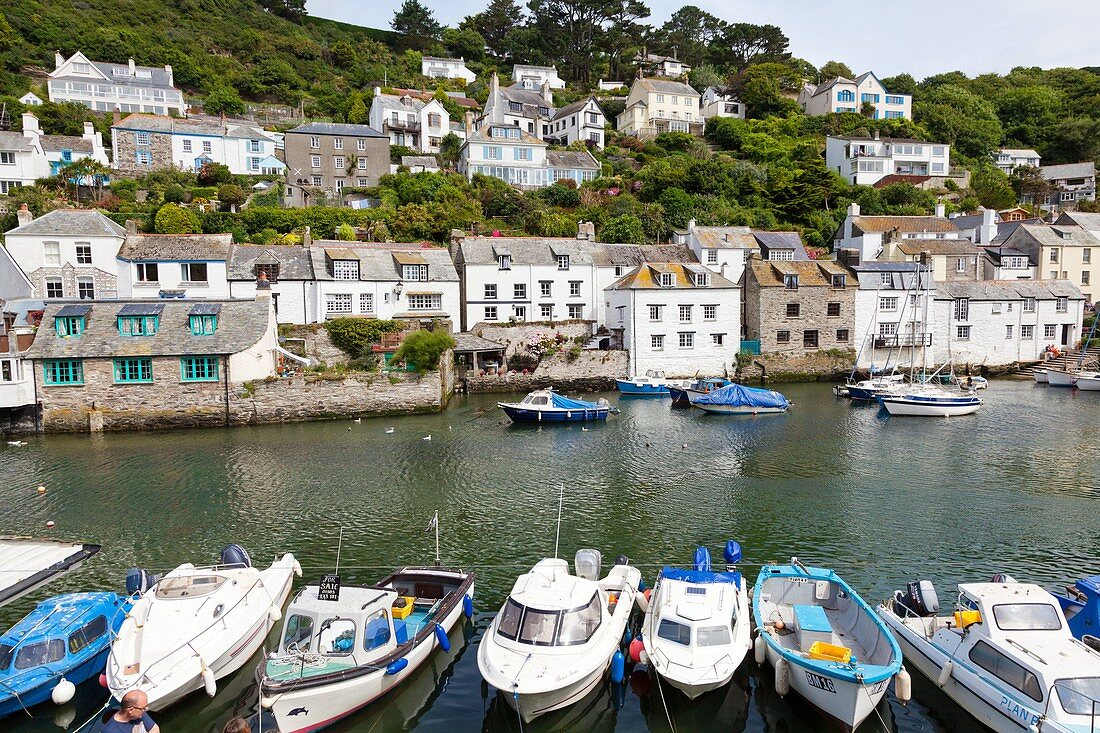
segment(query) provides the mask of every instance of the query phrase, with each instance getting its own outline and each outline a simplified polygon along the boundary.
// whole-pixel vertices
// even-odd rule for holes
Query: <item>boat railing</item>
[[[1057,687],[1068,690],[1074,695],[1088,700],[1090,705],[1088,733],[1100,733],[1100,700],[1093,698],[1082,691],[1074,689],[1061,680],[1051,684],[1047,692],[1043,713],[1035,726],[1040,733],[1051,731],[1055,733],[1070,733],[1083,730],[1079,726],[1069,727],[1048,718],[1049,710]]]

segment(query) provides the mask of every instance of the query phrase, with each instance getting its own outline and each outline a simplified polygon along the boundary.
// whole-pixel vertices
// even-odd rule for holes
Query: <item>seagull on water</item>
[[[423,441],[430,441],[432,440],[432,436],[430,434],[422,438]]]
[[[395,432],[395,428],[391,427],[389,427],[385,429],[385,434],[392,434]]]

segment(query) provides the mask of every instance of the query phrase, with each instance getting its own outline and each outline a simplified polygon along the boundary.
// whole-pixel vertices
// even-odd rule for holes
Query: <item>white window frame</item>
[[[694,349],[694,340],[695,332],[678,332],[678,348],[687,350],[688,349]]]
[[[664,348],[664,341],[665,337],[664,334],[651,334],[651,350],[656,351],[662,351]]]

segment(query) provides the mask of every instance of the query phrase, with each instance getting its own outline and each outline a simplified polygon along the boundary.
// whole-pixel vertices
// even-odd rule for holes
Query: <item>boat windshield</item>
[[[4,644],[0,644],[0,670],[6,670],[10,665],[13,656],[14,646],[6,643]]]
[[[687,625],[666,619],[662,619],[658,627],[657,636],[662,639],[686,646],[690,644],[690,629]]]
[[[497,632],[501,636],[513,640],[517,638],[521,618],[523,613],[524,607],[512,599],[510,597],[500,615]]]
[[[548,611],[526,608],[520,630],[519,642],[543,646],[552,646],[559,615],[559,611]]]
[[[21,647],[16,655],[15,664],[15,669],[26,669],[58,661],[65,657],[65,642],[61,639],[52,639]]]
[[[601,605],[598,593],[594,593],[588,604],[578,609],[567,611],[562,614],[561,625],[555,645],[563,646],[578,645],[586,643],[600,626],[602,620]]]
[[[284,651],[289,651],[292,646],[299,651],[310,651],[314,621],[312,617],[293,613],[288,619],[284,629],[283,646]]]
[[[1060,704],[1067,713],[1073,715],[1091,715],[1095,713],[1100,713],[1100,677],[1092,677],[1090,678],[1082,678],[1057,680],[1055,684]]]
[[[993,612],[998,628],[1007,631],[1040,630],[1061,630],[1061,623],[1058,612],[1052,604],[1034,603],[1032,604],[1002,604],[993,606]]]
[[[175,599],[199,597],[215,592],[225,582],[226,578],[219,575],[201,575],[199,576],[187,576],[167,578],[159,582],[156,588],[156,598],[161,599]]]
[[[545,395],[528,395],[522,402],[521,404],[539,405],[548,405],[548,400]]]
[[[702,647],[707,646],[726,645],[730,643],[731,638],[728,626],[710,626],[697,628],[697,645]]]
[[[497,634],[508,639],[539,646],[570,646],[583,644],[590,640],[602,623],[602,608],[598,592],[594,593],[590,601],[583,606],[565,611],[537,609],[523,606],[510,597],[501,613],[497,628]]]

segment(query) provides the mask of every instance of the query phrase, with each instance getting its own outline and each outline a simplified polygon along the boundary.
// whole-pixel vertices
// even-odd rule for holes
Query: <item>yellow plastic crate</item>
[[[852,649],[845,647],[831,644],[820,641],[816,641],[811,646],[808,652],[809,659],[830,661],[845,664],[849,663],[852,655]]]
[[[954,612],[955,627],[960,628],[965,628],[972,624],[982,622],[981,612],[977,610],[959,610]]]
[[[395,620],[405,619],[412,613],[414,606],[414,598],[410,597],[398,597],[392,605],[392,615]]]

